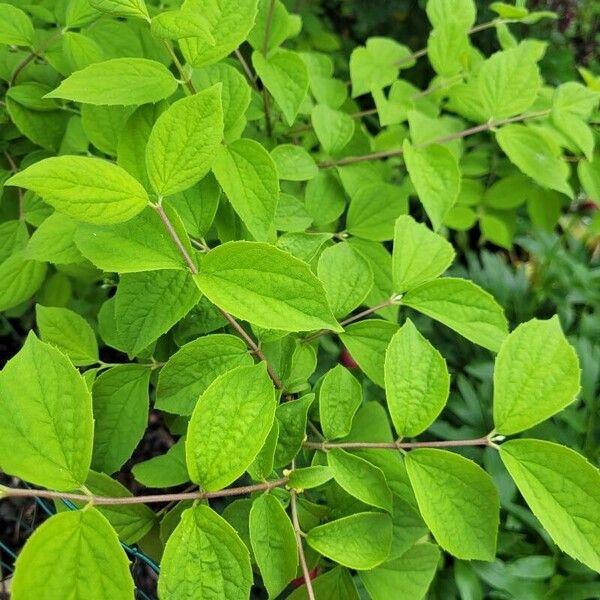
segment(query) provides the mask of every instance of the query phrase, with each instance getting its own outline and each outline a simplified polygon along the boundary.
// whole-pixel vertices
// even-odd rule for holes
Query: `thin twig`
[[[515,22],[519,22],[516,20],[495,18],[490,21],[472,27],[467,33],[469,35],[491,28],[499,24]],[[394,66],[400,66],[427,55],[428,49],[426,48],[422,48],[400,59],[394,63]]]
[[[303,546],[302,534],[299,522],[297,506],[297,496],[296,491],[292,489],[290,501],[292,520],[296,541],[298,551],[298,555],[305,584],[308,600],[315,600],[315,597],[310,574],[307,564]],[[295,463],[292,460],[292,471],[295,467]]]
[[[34,497],[52,499],[62,499],[99,505],[123,505],[153,503],[167,503],[185,500],[198,500],[245,495],[260,491],[264,491],[283,486],[287,483],[288,477],[252,485],[230,488],[212,492],[205,492],[201,491],[124,497],[114,497],[90,495],[44,490],[13,488],[0,486],[0,498],[19,497]]]
[[[265,24],[265,29],[263,41],[262,53],[266,60],[266,57],[268,52],[270,35],[275,2],[275,0],[269,0],[269,4]],[[269,97],[269,93],[263,81],[262,95],[263,97],[263,104],[265,116],[265,121],[267,136],[272,139],[273,133],[272,128]]]
[[[189,92],[193,95],[196,93],[195,87],[189,76],[186,73],[183,66],[176,55],[175,51],[171,45],[167,40],[163,40],[166,49],[173,61],[183,81]]]
[[[383,302],[374,306],[364,310],[361,312],[351,316],[339,323],[343,327],[349,324],[372,314],[380,310],[396,303],[399,299],[400,295],[394,295]],[[327,329],[322,329],[303,339],[303,343],[308,343],[332,331]]]
[[[238,61],[240,62],[248,83],[258,91],[260,91],[256,82],[256,80],[249,66],[239,49],[235,49],[234,53]]]
[[[219,307],[217,308],[221,314],[236,331],[259,360],[265,361],[269,375],[278,389],[283,390],[284,386],[281,380],[274,371],[260,348],[252,338],[236,320],[231,314]],[[160,217],[166,229],[181,255],[184,259],[190,272],[195,276],[199,273],[198,269],[191,256],[185,247],[164,209],[161,204],[151,204]]]
[[[551,110],[545,110],[536,112],[526,113],[513,117],[497,120],[491,120],[486,123],[482,124],[457,132],[436,138],[424,143],[415,145],[414,148],[424,148],[436,144],[442,144],[469,136],[478,133],[490,130],[506,124],[523,121],[527,119],[545,116],[549,114]],[[350,156],[339,159],[336,159],[319,162],[319,167],[324,168],[328,168],[334,166],[339,166],[399,156],[403,155],[403,148],[397,148],[388,150],[376,152],[358,156]]]
[[[47,50],[52,43],[66,32],[67,28],[59,29],[54,35],[49,36],[42,45],[36,49],[32,50],[15,68],[8,82],[9,88],[15,84],[17,78],[24,69],[36,58],[42,58],[43,53]]]
[[[443,440],[419,442],[402,442],[398,441],[392,442],[340,442],[336,443],[324,442],[304,442],[303,446],[308,449],[314,449],[323,451],[336,448],[347,449],[375,449],[398,450],[407,450],[419,448],[439,448],[456,447],[479,446],[491,446],[493,442],[489,436],[485,436],[480,438],[461,440]]]

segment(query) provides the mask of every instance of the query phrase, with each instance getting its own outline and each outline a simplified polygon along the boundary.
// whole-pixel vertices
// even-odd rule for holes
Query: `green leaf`
[[[414,437],[426,430],[440,414],[448,399],[450,379],[444,358],[416,328],[408,318],[405,323],[392,338],[386,352],[385,363],[385,379],[387,404],[394,427],[399,437]]]
[[[241,476],[255,458],[266,440],[273,423],[276,405],[273,385],[268,375],[265,363],[250,367],[238,367],[216,378],[199,399],[191,417],[186,442],[187,463],[192,481],[201,485],[203,489],[210,491],[223,489]]]
[[[223,116],[221,102],[221,86],[217,84],[191,96],[177,101],[158,117],[149,137],[146,149],[146,165],[150,182],[155,192],[161,197],[170,195],[188,189],[206,175],[211,167],[223,135]]]
[[[368,261],[373,272],[374,278],[373,286],[365,300],[365,304],[370,307],[374,307],[390,300],[391,296],[396,296],[392,279],[392,257],[383,244],[378,243],[357,238],[351,238],[347,241],[351,246],[360,252]],[[394,323],[398,320],[398,304],[390,304],[389,306],[382,308],[377,311],[378,315]]]
[[[169,488],[189,482],[190,478],[185,461],[185,438],[180,438],[175,444],[168,449],[166,453],[154,457],[140,463],[135,464],[132,468],[132,472],[137,481],[150,488]]]
[[[154,209],[148,207],[127,222],[110,225],[103,225],[83,223],[76,229],[75,242],[81,254],[99,268],[107,272],[130,273],[168,269],[181,270],[187,269],[187,265],[174,244],[158,214]],[[185,232],[179,232],[180,238],[185,239]],[[172,220],[177,230],[176,218],[173,216]]]
[[[421,514],[425,522],[441,546],[450,553],[459,558],[491,561],[495,558],[497,533],[499,522],[499,500],[495,485],[490,476],[475,463],[457,454],[448,451],[429,448],[414,450],[407,455],[405,463]]]
[[[533,129],[521,124],[512,124],[502,127],[495,135],[498,143],[511,162],[516,165],[519,169],[543,187],[553,189],[573,198],[573,192],[567,180],[569,175],[569,166],[561,159],[560,149],[552,139]]]
[[[282,193],[279,199],[274,220],[275,228],[280,231],[303,232],[312,224],[313,219],[308,213],[302,200],[289,194]]]
[[[192,38],[184,39],[179,43],[185,59],[194,67],[200,67],[213,64],[232,53],[247,37],[255,22],[257,11],[257,0],[240,0],[236,2],[229,0],[185,0],[182,6],[184,11],[202,15],[208,21],[215,44],[210,44],[205,38]]]
[[[347,569],[337,566],[321,575],[312,581],[312,585],[315,597],[319,599],[334,600],[359,600],[359,596],[352,576]],[[304,585],[295,590],[288,596],[286,600],[309,600],[306,590],[306,586]]]
[[[156,514],[148,506],[139,503],[135,504],[131,504],[98,506],[97,510],[107,519],[121,540],[127,544],[133,544],[142,539],[152,528],[157,523]],[[95,495],[122,498],[130,498],[134,495],[123,485],[106,474],[90,471],[84,485]],[[58,512],[70,510],[60,499],[54,502]],[[72,503],[79,508],[84,508],[86,503],[77,501]]]
[[[335,448],[327,452],[327,462],[332,471],[335,481],[348,493],[366,504],[392,512],[392,496],[384,475],[380,469],[362,458],[349,453],[339,448]]]
[[[483,112],[483,116],[487,119],[501,119],[519,114],[527,110],[534,102],[541,86],[542,81],[537,64],[525,54],[521,47],[497,52],[482,63],[477,79],[477,89]]]
[[[414,499],[414,505],[404,499],[403,500],[397,492],[393,500],[393,536],[389,559],[399,558],[403,555],[418,542],[423,540],[427,534],[428,530],[418,511],[414,497],[410,498],[412,503]],[[371,450],[372,455],[377,451]],[[408,474],[405,479],[408,481]]]
[[[258,4],[258,13],[255,24],[248,37],[248,41],[255,50],[261,50],[268,39],[267,52],[280,46],[287,38],[297,35],[302,24],[299,15],[290,15],[287,10],[285,5],[279,0],[272,2],[269,0],[260,0]]]
[[[409,175],[418,196],[435,230],[439,229],[445,217],[456,201],[460,190],[461,180],[461,173],[456,159],[446,147],[438,144],[434,144],[423,148],[414,148],[406,139],[403,148],[406,165]]]
[[[367,39],[365,48],[361,46],[354,49],[350,57],[350,73],[352,84],[352,98],[374,91],[379,90],[391,84],[397,79],[400,68],[409,68],[415,64],[415,60],[412,56],[409,48],[390,39],[381,37],[372,37]]]
[[[577,172],[579,178],[582,186],[586,194],[592,199],[599,203],[600,203],[600,155],[596,155],[592,161],[589,161],[584,159],[579,162]]]
[[[275,420],[262,447],[254,460],[247,470],[250,477],[256,481],[265,481],[273,472],[275,453],[277,445],[279,433],[279,423]]]
[[[335,320],[328,305],[322,284],[312,273],[307,264],[270,245],[257,242],[238,241],[224,244],[212,250],[203,258],[201,271],[195,278],[200,290],[216,305],[237,317],[262,327],[291,331],[307,331],[323,328],[339,331],[340,327]]]
[[[319,388],[319,410],[321,426],[327,439],[334,439],[344,437],[349,433],[352,426],[352,420],[362,401],[362,387],[359,381],[342,365],[337,365],[326,373]]]
[[[123,169],[107,161],[97,158],[65,155],[43,159],[12,176],[4,185],[17,186],[32,190],[41,196],[49,204],[59,211],[80,221],[99,224],[111,224],[127,221],[143,210],[148,202],[148,196],[144,188]]]
[[[90,104],[84,104],[81,108],[81,124],[84,132],[91,143],[104,153],[112,156],[116,156],[119,136],[128,119],[134,111],[134,107],[128,106],[98,106]]]
[[[168,198],[164,204],[174,209],[181,219],[186,229],[192,236],[203,237],[207,234],[214,221],[220,201],[221,189],[213,175],[209,174],[196,185],[182,193]]]
[[[372,569],[386,560],[390,547],[392,535],[392,524],[390,516],[384,513],[366,512],[361,512],[315,527],[308,532],[306,540],[311,547],[324,556],[346,567],[359,570],[365,570]]]
[[[129,118],[119,132],[117,148],[117,163],[142,184],[147,190],[151,190],[146,167],[146,146],[153,126],[159,116],[166,108],[166,101],[155,104],[148,104],[138,107]]]
[[[88,322],[78,314],[65,308],[46,307],[38,304],[36,308],[36,321],[42,340],[55,346],[69,357],[75,366],[89,365],[98,362],[98,347],[95,334]]]
[[[426,6],[427,17],[434,28],[449,22],[455,23],[459,24],[464,31],[468,30],[475,24],[476,18],[476,7],[473,0],[456,0],[453,4],[449,4],[444,0],[428,0]]]
[[[205,600],[248,600],[253,580],[249,554],[247,548],[231,525],[206,505],[199,504],[182,512],[180,521],[166,544],[161,564],[161,572],[158,584],[158,590],[161,600],[179,600],[198,597],[199,592]]]
[[[274,495],[264,494],[253,500],[249,521],[251,545],[264,583],[270,598],[275,598],[282,592],[291,580],[295,578],[298,566],[298,555],[294,530],[290,521],[279,500]]]
[[[198,398],[217,377],[234,368],[241,366],[251,366],[253,362],[242,339],[235,336],[223,334],[216,334],[198,338],[181,347],[167,362],[160,371],[156,393],[155,408],[176,414],[191,415]]]
[[[312,109],[311,116],[311,121],[316,135],[321,145],[326,153],[333,155],[339,154],[351,140],[353,136],[355,128],[355,123],[351,116],[341,111],[333,109],[323,104],[318,104]]]
[[[58,87],[46,95],[47,98],[61,98],[67,100],[97,105],[123,105],[128,106],[156,102],[172,95],[177,88],[177,80],[164,65],[156,61],[143,58],[117,58],[92,64],[64,79]]]
[[[116,327],[123,347],[130,355],[136,355],[163,334],[184,317],[199,300],[200,294],[188,271],[162,270],[149,272],[122,274],[115,298],[115,311]]]
[[[0,11],[3,17],[0,21],[0,44],[32,47],[34,42],[34,28],[30,18],[24,11],[11,4],[0,3]]]
[[[198,38],[198,42],[210,46],[215,46],[215,39],[212,34],[210,25],[206,19],[201,15],[196,13],[191,10],[173,10],[160,13],[151,19],[151,32],[153,36],[160,39],[175,40],[187,38]]]
[[[392,260],[392,269],[395,292],[404,292],[415,288],[436,278],[448,268],[454,259],[455,253],[451,244],[441,236],[433,232],[423,224],[417,222],[411,217],[407,215],[398,217],[395,224]]]
[[[83,257],[74,242],[74,238],[77,227],[77,222],[68,216],[58,212],[54,212],[35,230],[27,246],[26,253],[27,258],[39,261],[46,261],[56,264],[66,264],[79,263],[83,261]]]
[[[528,429],[554,415],[575,400],[580,388],[580,370],[577,354],[563,334],[558,317],[556,316],[548,320],[533,319],[518,326],[504,341],[497,356],[494,371],[494,421],[496,430],[503,435],[513,434]]]
[[[600,471],[572,449],[551,442],[529,439],[520,439],[503,443],[500,448],[501,458],[531,510],[561,549],[594,570],[600,572]]]
[[[133,17],[141,18],[145,20],[149,19],[147,9],[144,0],[88,0],[89,4],[96,9],[110,14],[114,16]]]
[[[318,174],[318,168],[314,160],[306,150],[300,146],[292,144],[282,144],[274,148],[270,154],[276,166],[279,178],[291,181],[300,181],[309,180]]]
[[[77,489],[86,479],[91,460],[93,429],[92,402],[90,393],[84,381],[67,357],[51,345],[42,342],[31,332],[23,347],[6,365],[0,374],[0,465],[4,471],[38,485],[61,491]]]
[[[307,394],[296,400],[286,402],[279,405],[276,410],[276,417],[279,424],[279,436],[275,454],[274,467],[279,468],[289,465],[300,450],[305,439],[308,413],[316,395],[312,394]]]
[[[47,267],[45,263],[38,262],[34,260],[28,260],[26,251],[18,251],[4,261],[0,265],[0,280],[3,284],[0,288],[0,312],[14,307],[29,299],[40,287],[44,281],[46,275]]]
[[[242,74],[229,63],[222,62],[200,69],[194,69],[192,76],[192,82],[197,89],[206,89],[221,82],[221,96],[225,134],[225,140],[228,144],[238,138],[242,134],[237,132],[241,123],[245,124],[245,114],[251,99],[251,90],[250,86]]]
[[[334,315],[339,318],[347,315],[364,302],[373,285],[373,272],[367,260],[347,242],[342,242],[325,249],[319,258],[317,269],[318,276],[324,286],[328,301]]]
[[[327,466],[316,465],[308,467],[296,469],[290,472],[289,475],[288,487],[301,491],[321,486],[329,481],[333,478],[333,471]]]
[[[51,517],[36,529],[19,555],[11,585],[11,595],[14,600],[29,600],[33,598],[67,598],[84,590],[85,598],[91,600],[130,600],[134,593],[134,583],[129,570],[129,562],[115,532],[105,517],[96,509],[89,507],[84,510],[64,512]]]
[[[251,139],[240,139],[227,146],[223,146],[218,150],[214,159],[213,170],[216,177],[233,207],[255,239],[266,242],[273,233],[274,228],[273,223],[279,195],[279,185],[277,169],[273,159],[261,144]]]
[[[402,303],[446,325],[471,341],[492,351],[497,352],[508,333],[507,322],[501,307],[489,293],[470,281],[457,278],[442,278],[424,284],[408,292],[402,299]]]
[[[377,241],[386,241],[392,239],[394,234],[394,222],[399,215],[407,212],[408,208],[407,196],[403,194],[397,186],[385,183],[371,183],[360,187],[352,196],[346,220],[346,228],[348,232],[361,238]]]
[[[384,370],[385,353],[391,339],[398,330],[397,324],[377,319],[368,319],[349,325],[339,337],[361,369],[372,381],[381,387],[385,387]]]
[[[448,21],[436,26],[431,32],[428,38],[427,45],[427,53],[430,63],[437,74],[443,77],[450,78],[455,77],[465,70],[470,61],[471,54],[472,50],[469,43],[469,37],[463,28],[460,23]]]
[[[318,225],[332,223],[343,213],[345,206],[345,194],[343,188],[334,174],[329,170],[320,170],[318,174],[307,183],[305,191],[305,202],[307,211]]]
[[[92,466],[95,470],[110,474],[118,471],[129,458],[142,438],[148,423],[149,400],[148,391],[150,370],[147,366],[132,364],[124,364],[110,369],[100,375],[94,382],[92,389],[93,406],[95,425]]]
[[[252,63],[258,75],[266,88],[272,95],[284,114],[287,123],[291,126],[294,122],[300,108],[307,94],[309,81],[307,68],[301,57],[296,53],[289,50],[278,48],[265,57],[258,50],[252,53]]]
[[[360,571],[359,576],[372,600],[389,600],[389,598],[396,597],[400,590],[403,598],[414,600],[420,600],[424,598],[437,570],[440,559],[440,553],[438,547],[429,543],[421,543],[415,545],[399,558],[389,561],[370,571]]]

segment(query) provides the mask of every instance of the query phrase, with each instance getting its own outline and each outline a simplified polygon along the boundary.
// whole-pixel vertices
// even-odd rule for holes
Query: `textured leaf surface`
[[[44,159],[35,163],[12,177],[6,184],[17,186],[32,190],[41,196],[49,204],[58,210],[80,221],[102,224],[118,223],[128,220],[143,210],[148,202],[148,197],[144,188],[123,169],[102,159],[77,156],[58,156]]]
[[[138,215],[126,222],[112,225],[80,224],[75,235],[75,242],[81,254],[103,271],[124,273],[168,269],[186,269],[187,265],[178,251],[155,210],[148,206]],[[179,237],[185,239],[184,232]]]
[[[228,0],[185,0],[182,7],[186,11],[202,15],[209,24],[211,33],[214,39],[214,44],[204,38],[194,38],[182,40],[180,45],[185,59],[195,67],[210,65],[229,55],[244,41],[254,24],[257,12],[257,0],[242,0],[235,2]]]
[[[47,270],[47,265],[34,260],[28,260],[25,251],[20,251],[15,253],[0,264],[0,280],[3,284],[0,288],[0,310],[3,311],[16,306],[29,299],[41,286],[45,278]]]
[[[146,164],[150,183],[158,196],[167,196],[187,189],[204,177],[211,168],[217,149],[223,136],[223,115],[221,101],[221,86],[217,84],[209,88],[174,103],[158,118],[149,137],[146,149]]]
[[[242,339],[236,336],[223,334],[216,334],[198,338],[181,347],[167,362],[160,371],[157,388],[155,406],[160,409],[177,414],[190,415],[199,397],[218,376],[234,368],[241,366],[251,366],[253,362]]]
[[[95,421],[95,429],[92,465],[95,470],[110,474],[118,471],[130,456],[141,439],[147,426],[149,405],[148,388],[150,376],[150,368],[140,365],[126,364],[114,367],[101,374],[95,381],[92,388],[93,406]]]
[[[205,391],[196,405],[190,421],[186,443],[186,453],[188,468],[193,481],[200,484],[204,490],[221,490],[240,477],[252,462],[265,442],[273,423],[276,405],[273,385],[267,373],[265,363],[250,367],[238,367],[218,377]]]
[[[505,435],[517,433],[531,427],[555,414],[575,400],[580,386],[580,372],[578,358],[574,348],[570,345],[562,332],[557,316],[545,321],[534,319],[518,326],[506,339],[502,345],[496,360],[494,372],[494,421],[497,432]]]
[[[508,332],[506,319],[500,306],[489,293],[470,281],[456,278],[443,278],[422,285],[407,293],[403,298],[402,303],[420,312],[441,322],[473,342],[493,351],[498,351]]]
[[[222,146],[217,152],[213,165],[214,174],[235,210],[253,236],[260,241],[267,241],[274,231],[273,222],[279,195],[279,184],[277,171],[274,161],[262,145],[251,139],[240,139],[227,146]]]
[[[83,510],[64,512],[53,516],[36,529],[19,555],[11,588],[13,600],[29,600],[33,598],[53,599],[57,598],[82,597],[77,590],[84,590],[85,598],[91,600],[130,600],[134,593],[134,585],[129,569],[129,562],[116,534],[104,516],[94,508]]]
[[[166,332],[189,312],[198,302],[200,294],[189,273],[184,271],[162,270],[158,271],[126,274],[121,277],[115,298],[115,315],[117,331],[123,345],[130,354],[135,355]]]
[[[428,543],[422,543],[414,546],[400,557],[368,571],[361,571],[359,575],[368,592],[373,600],[388,600],[393,597],[414,600],[421,600],[425,595],[435,575],[440,557],[439,549],[435,545]]]
[[[450,379],[444,358],[416,328],[408,318],[405,323],[391,340],[386,352],[385,361],[385,378],[387,405],[397,434],[401,437],[413,437],[425,431],[440,414],[448,398]]]
[[[203,260],[200,274],[195,278],[200,289],[213,303],[237,317],[262,327],[293,331],[307,331],[315,329],[326,328],[336,331],[340,329],[331,312],[322,285],[310,270],[307,264],[272,246],[263,243],[239,241],[224,244],[208,253]]]
[[[444,272],[453,261],[455,253],[451,244],[441,236],[433,232],[424,225],[416,222],[412,217],[402,215],[395,221],[394,244],[392,258],[392,268],[395,292],[405,292],[434,279]]]
[[[251,545],[264,583],[270,598],[274,598],[279,595],[291,580],[295,578],[298,565],[298,556],[294,531],[290,520],[277,497],[267,494],[263,494],[253,501],[249,522]]]
[[[99,10],[110,14],[114,16],[135,17],[146,19],[148,15],[147,9],[144,0],[88,0],[91,6]]]
[[[468,560],[472,559],[492,561],[495,557],[497,533],[499,522],[499,500],[495,485],[490,476],[475,463],[457,454],[448,451],[435,449],[418,449],[410,452],[406,458],[405,463],[421,514],[425,522],[441,546],[456,557]]]
[[[318,139],[324,150],[329,154],[339,154],[352,138],[355,128],[355,123],[351,116],[341,111],[335,110],[323,104],[318,104],[313,109],[311,113],[311,121]]]
[[[159,101],[172,95],[177,88],[177,80],[162,63],[144,58],[117,58],[92,64],[64,79],[58,87],[47,95],[48,98],[56,98],[97,105],[139,105]]]
[[[23,347],[6,365],[0,374],[0,464],[3,470],[32,483],[57,490],[74,490],[86,481],[91,459],[93,425],[91,396],[84,381],[67,357],[51,345],[42,342],[31,332]]]
[[[215,512],[205,505],[198,505],[183,512],[179,523],[166,544],[161,564],[161,573],[159,578],[158,589],[161,600],[180,600],[184,598],[201,598],[205,600],[248,600],[253,578],[248,550],[232,526]]]
[[[384,369],[385,355],[387,347],[394,334],[398,331],[398,324],[376,319],[369,319],[348,326],[339,337],[361,369],[372,381],[381,387],[385,387]]]
[[[132,472],[136,479],[146,487],[155,488],[168,488],[182,484],[190,481],[190,479],[185,460],[185,438],[180,438],[175,444],[168,449],[166,453],[154,457],[140,463],[135,464],[132,468]]]
[[[30,18],[24,11],[11,4],[1,3],[0,8],[2,15],[2,19],[0,22],[0,44],[22,46],[31,46],[34,41],[34,29]]]
[[[266,58],[259,52],[253,52],[252,57],[252,63],[259,77],[268,90],[273,96],[284,114],[286,120],[289,126],[293,124],[300,107],[306,96],[309,82],[307,68],[301,57],[295,52],[279,48],[269,53]]]
[[[390,516],[384,513],[366,512],[354,514],[316,527],[310,530],[307,535],[306,540],[311,547],[324,556],[346,567],[359,570],[371,569],[384,562],[388,555],[392,536],[392,524]]]
[[[455,203],[460,190],[461,180],[461,174],[456,159],[447,147],[437,144],[418,149],[413,147],[405,140],[404,147],[404,155],[407,169],[418,196],[426,211],[432,223],[434,230],[438,230],[446,216]]]
[[[368,295],[373,285],[373,272],[367,260],[348,243],[343,242],[325,249],[319,258],[317,273],[325,288],[328,301],[334,315],[339,318],[347,315],[362,303]]]
[[[48,307],[36,305],[36,320],[42,340],[55,346],[69,357],[74,365],[89,365],[98,361],[98,347],[95,334],[88,322],[78,314],[68,309],[55,307]]]
[[[573,197],[573,192],[567,180],[569,173],[569,169],[566,163],[560,158],[560,150],[553,140],[522,124],[513,124],[502,127],[496,134],[497,142],[513,164],[517,166],[520,170],[542,186],[548,188],[556,190],[571,198]]]
[[[520,47],[497,52],[483,62],[478,73],[477,82],[479,94],[486,119],[496,119],[510,117],[526,111],[533,104],[542,82],[537,65],[534,61],[526,56]]]
[[[56,264],[69,264],[82,262],[83,256],[75,244],[74,239],[78,225],[76,221],[70,217],[59,212],[54,212],[35,230],[27,246],[26,253],[27,258],[39,261],[46,261]]]
[[[327,439],[334,439],[346,436],[350,431],[354,415],[362,402],[362,387],[359,381],[342,365],[337,365],[325,374],[319,389],[319,410],[321,426]]]
[[[583,457],[569,448],[551,442],[529,439],[518,439],[501,444],[500,456],[532,511],[560,548],[595,571],[600,572],[600,472]]]
[[[365,503],[391,512],[392,508],[392,497],[383,472],[377,467],[365,460],[336,447],[327,453],[328,465],[331,469],[335,480],[346,492]]]

